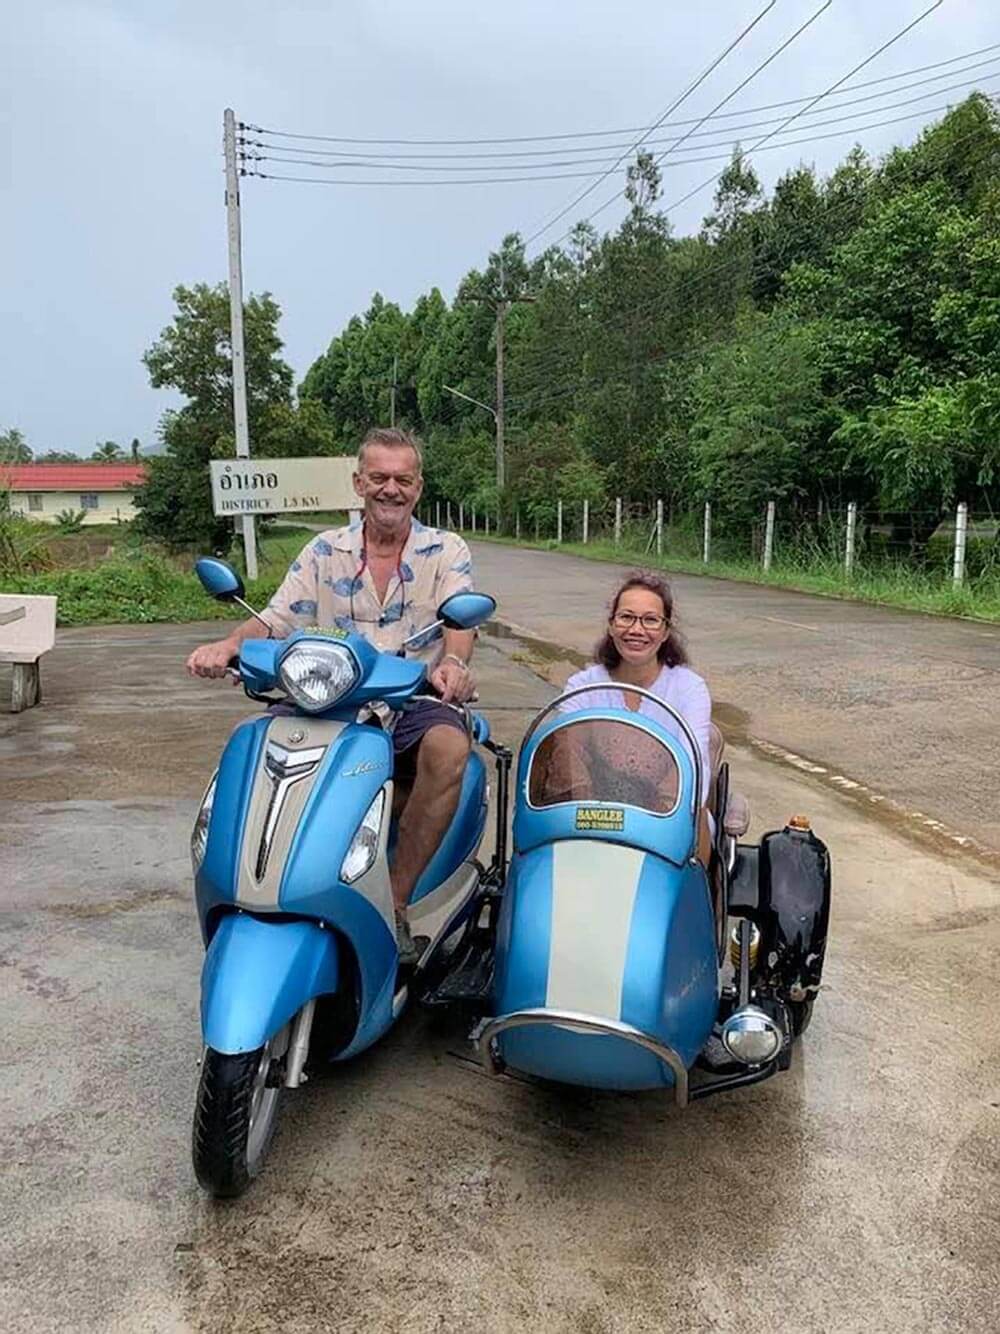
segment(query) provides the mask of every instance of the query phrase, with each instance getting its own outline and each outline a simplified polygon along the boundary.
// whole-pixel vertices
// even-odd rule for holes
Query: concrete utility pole
[[[243,316],[240,207],[236,146],[235,112],[227,108],[224,113],[224,152],[225,160],[232,368],[235,448],[237,458],[249,458],[249,449]],[[243,514],[239,519],[242,529],[247,578],[253,580],[258,576],[255,523],[253,514]]]
[[[506,474],[505,459],[504,408],[504,324],[508,307],[506,300],[502,299],[497,303],[495,336],[496,346],[496,482],[498,495],[503,495]]]
[[[534,297],[526,294],[512,296],[507,293],[503,262],[501,256],[499,292],[497,296],[482,294],[471,294],[468,299],[482,301],[492,306],[495,316],[496,380],[496,409],[489,409],[494,416],[496,431],[496,482],[498,493],[502,496],[506,482],[505,435],[504,405],[505,399],[504,368],[504,343],[506,314],[514,302],[534,302]]]
[[[395,428],[396,422],[396,398],[398,367],[398,355],[394,355],[393,362],[393,371],[390,395],[390,425]]]

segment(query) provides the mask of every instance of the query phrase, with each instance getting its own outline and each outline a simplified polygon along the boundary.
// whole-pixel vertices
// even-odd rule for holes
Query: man
[[[471,557],[465,542],[453,533],[426,527],[411,517],[423,490],[421,447],[415,437],[400,429],[376,428],[367,433],[359,450],[353,485],[363,504],[363,522],[318,535],[299,555],[261,617],[279,638],[308,625],[336,625],[360,633],[382,651],[396,652],[407,638],[434,622],[438,604],[451,594],[472,589]],[[413,782],[400,818],[398,840],[390,871],[401,962],[413,964],[417,956],[405,914],[410,894],[447,829],[457,807],[470,739],[458,714],[443,703],[422,702],[399,718],[393,737],[398,780]],[[444,701],[465,702],[475,691],[469,666],[475,633],[447,629],[407,650],[407,655],[429,661],[429,681]],[[268,634],[259,621],[250,618],[222,640],[197,647],[186,661],[189,674],[221,678],[243,640]]]

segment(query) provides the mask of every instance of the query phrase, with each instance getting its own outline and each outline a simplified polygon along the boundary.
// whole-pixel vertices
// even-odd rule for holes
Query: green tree
[[[98,445],[90,456],[91,460],[96,462],[109,463],[119,461],[125,457],[123,451],[116,442],[108,440]]]
[[[0,463],[19,464],[31,462],[33,458],[33,453],[20,430],[16,428],[9,428],[0,435]]]
[[[691,428],[696,483],[702,495],[710,498],[721,523],[739,527],[758,521],[768,499],[799,506],[817,496],[840,490],[846,444],[839,458],[828,449],[828,442],[842,415],[825,390],[820,354],[826,334],[822,325],[796,322],[781,314],[746,317],[732,340],[723,343],[708,357],[693,386],[694,413]]]
[[[211,459],[235,456],[232,421],[232,365],[227,288],[200,285],[175,289],[176,317],[143,357],[153,386],[177,389],[187,400],[182,407],[166,412],[159,427],[166,453],[148,460],[146,481],[136,492],[139,531],[172,545],[196,544],[215,550],[227,550],[232,537],[230,522],[212,515],[208,464]],[[260,457],[335,452],[335,436],[321,404],[298,405],[292,397],[292,369],[279,357],[282,345],[277,329],[281,309],[268,293],[248,298],[243,311],[249,432],[252,453]]]

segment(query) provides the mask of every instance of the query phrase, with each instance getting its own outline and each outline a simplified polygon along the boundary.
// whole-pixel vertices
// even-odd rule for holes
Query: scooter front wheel
[[[201,1186],[218,1198],[234,1198],[242,1194],[260,1172],[277,1124],[282,1088],[274,1065],[288,1046],[288,1027],[253,1052],[231,1055],[206,1048],[194,1115],[192,1146],[194,1171]]]

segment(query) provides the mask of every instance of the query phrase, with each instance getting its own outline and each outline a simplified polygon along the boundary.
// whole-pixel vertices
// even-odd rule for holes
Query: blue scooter
[[[492,936],[481,941],[488,1013],[473,1035],[481,1058],[490,1074],[508,1071],[571,1084],[622,1090],[669,1088],[678,1104],[767,1078],[789,1065],[793,1043],[806,1028],[821,978],[830,906],[830,855],[802,816],[751,845],[737,842],[749,825],[749,808],[730,795],[728,766],[721,762],[721,736],[717,737],[708,805],[714,816],[714,842],[708,867],[696,858],[698,817],[703,801],[696,740],[682,717],[651,693],[635,690],[660,707],[654,716],[597,706],[581,696],[607,687],[590,685],[573,690],[538,713],[522,742],[517,773],[512,857]]]
[[[285,707],[237,726],[202,799],[191,841],[197,908],[206,950],[202,976],[201,1016],[204,1050],[193,1128],[193,1163],[200,1184],[215,1196],[239,1196],[260,1171],[276,1125],[282,1091],[305,1082],[307,1061],[344,1060],[374,1043],[399,1016],[410,992],[441,971],[466,924],[500,874],[501,861],[485,870],[476,859],[487,816],[488,793],[484,764],[476,750],[470,754],[455,818],[414,889],[409,912],[412,933],[423,949],[416,968],[400,968],[387,860],[394,839],[392,722],[426,690],[424,663],[379,651],[356,633],[314,626],[283,639],[248,639],[231,667],[252,699]],[[496,610],[492,597],[461,592],[440,605],[437,622],[414,637],[424,641],[441,627],[472,630]],[[194,567],[205,589],[219,600],[237,602],[252,614],[239,576],[223,561],[204,557]],[[485,720],[462,711],[474,740],[492,748],[505,765],[510,754],[491,744]]]

